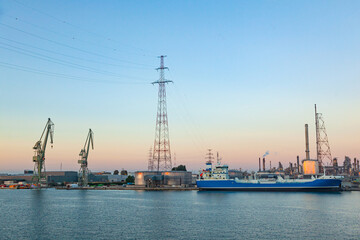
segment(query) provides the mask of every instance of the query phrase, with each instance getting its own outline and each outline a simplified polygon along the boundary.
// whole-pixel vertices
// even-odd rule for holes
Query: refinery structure
[[[359,160],[354,157],[353,162],[349,157],[345,156],[342,167],[337,158],[332,158],[332,156],[329,142],[322,113],[318,113],[316,103],[315,105],[315,125],[316,133],[315,131],[316,139],[316,158],[311,158],[310,149],[308,124],[305,124],[305,159],[301,160],[298,155],[295,163],[289,162],[288,168],[284,168],[281,162],[278,163],[278,167],[272,167],[270,161],[270,167],[266,168],[266,160],[265,155],[262,160],[259,157],[259,168],[258,173],[267,176],[273,174],[280,174],[289,178],[311,178],[315,176],[328,175],[341,176],[350,181],[348,182],[358,183],[360,167],[359,166]],[[354,178],[356,182],[353,182]]]

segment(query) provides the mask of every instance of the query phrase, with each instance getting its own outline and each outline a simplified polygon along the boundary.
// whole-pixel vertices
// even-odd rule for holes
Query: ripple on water
[[[303,193],[219,192],[201,192],[191,191],[187,192],[107,191],[64,191],[50,189],[41,191],[23,190],[0,190],[0,239],[133,239],[295,239],[359,239],[360,231],[358,225],[360,209],[360,192],[345,192],[338,194]]]

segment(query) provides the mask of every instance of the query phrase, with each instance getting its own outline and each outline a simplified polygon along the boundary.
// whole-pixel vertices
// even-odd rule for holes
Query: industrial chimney
[[[261,158],[259,156],[259,173],[261,170]]]
[[[309,160],[310,159],[309,146],[309,141],[308,128],[308,124],[305,124],[305,134],[306,148],[306,152],[305,150],[306,154],[306,160]]]
[[[263,158],[263,171],[265,171],[265,158]]]
[[[300,175],[300,167],[299,160],[299,156],[297,156],[297,171]]]

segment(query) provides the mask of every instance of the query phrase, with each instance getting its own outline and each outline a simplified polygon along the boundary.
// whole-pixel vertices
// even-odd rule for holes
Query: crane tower
[[[169,68],[164,66],[164,57],[167,57],[163,55],[160,58],[160,67],[156,70],[160,71],[160,76],[159,80],[152,83],[153,84],[159,84],[158,99],[157,114],[156,123],[155,138],[153,152],[153,161],[149,162],[148,169],[153,169],[158,171],[163,170],[171,170],[172,166],[171,157],[170,144],[168,123],[165,84],[173,81],[166,80],[164,74],[164,70]]]
[[[50,118],[48,118],[48,120],[43,131],[39,141],[36,142],[33,148],[35,152],[33,158],[33,162],[35,163],[33,176],[32,179],[33,184],[37,187],[41,187],[41,185],[46,185],[47,183],[46,173],[45,166],[45,154],[48,138],[50,134],[50,143],[53,144],[54,123],[52,122]],[[42,140],[44,136],[44,140],[42,142]],[[53,145],[50,146],[53,147]]]
[[[80,158],[78,161],[78,162],[80,165],[81,166],[79,172],[79,185],[84,187],[88,185],[88,178],[89,174],[88,165],[88,161],[87,161],[89,153],[90,147],[90,142],[93,150],[94,149],[93,142],[93,132],[90,128],[85,143],[83,150],[82,148],[79,154]]]

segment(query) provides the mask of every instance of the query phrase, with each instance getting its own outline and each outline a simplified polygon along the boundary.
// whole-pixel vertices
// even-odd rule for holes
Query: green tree
[[[134,183],[135,179],[135,177],[130,175],[126,178],[126,183]]]
[[[186,168],[186,166],[184,165],[180,165],[176,167],[174,167],[173,166],[172,171],[187,171]]]

